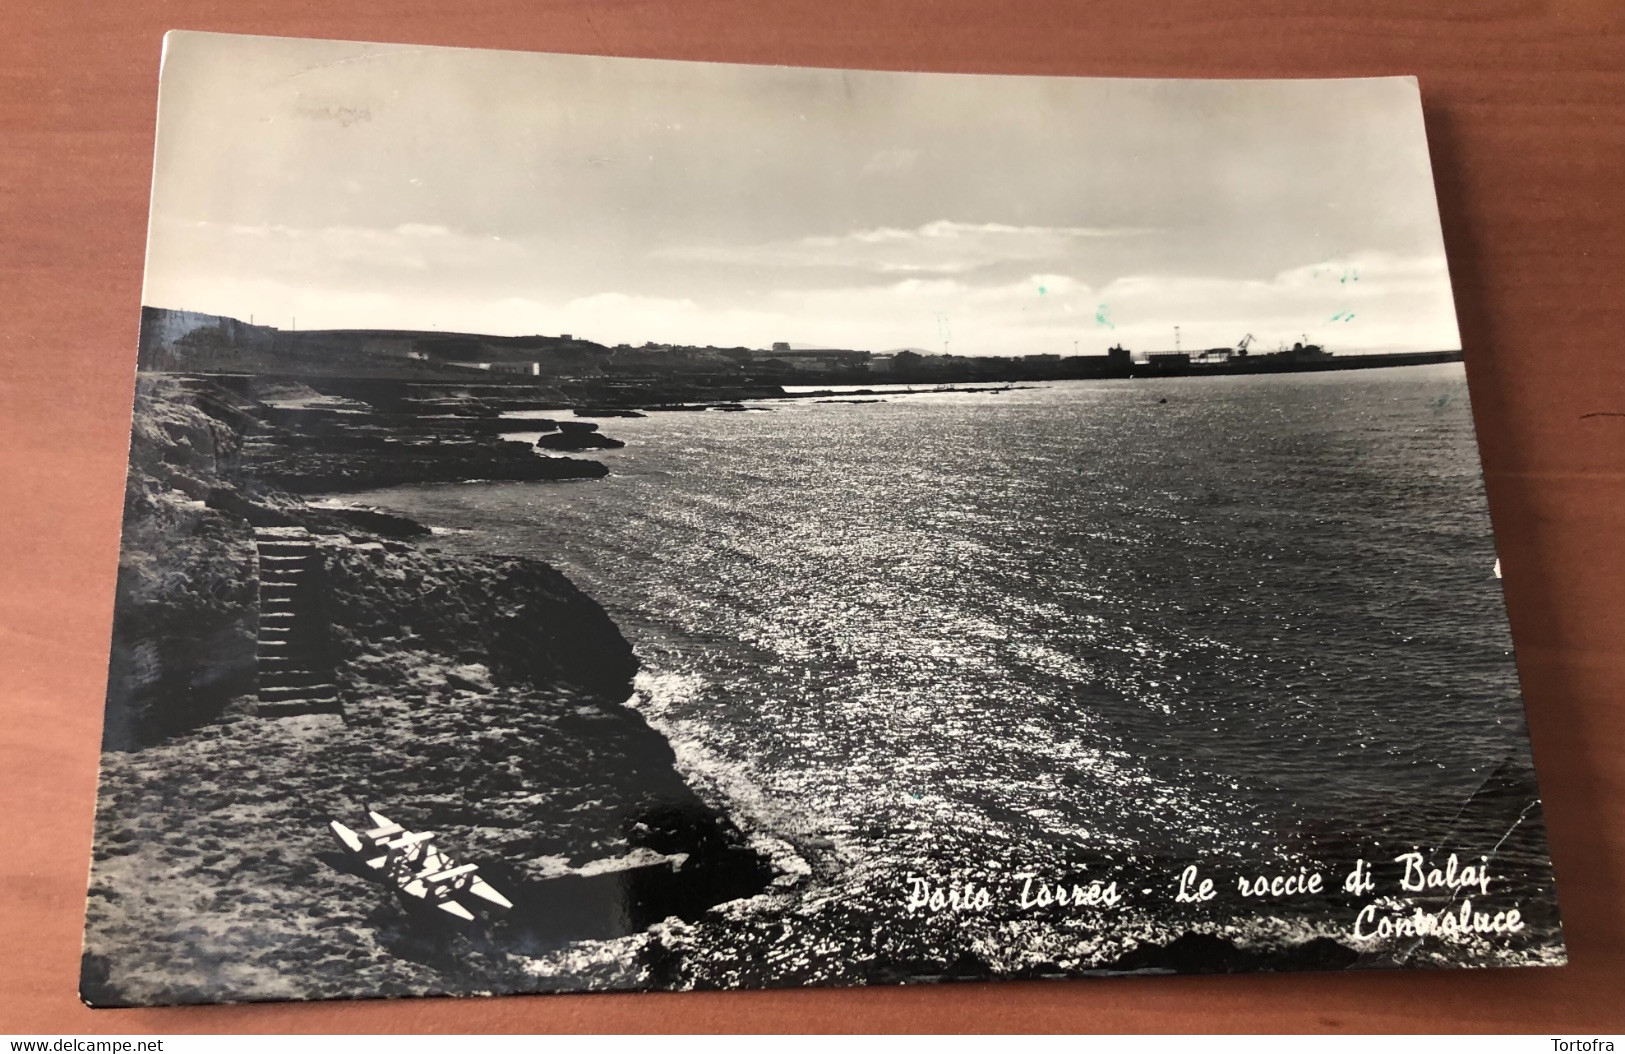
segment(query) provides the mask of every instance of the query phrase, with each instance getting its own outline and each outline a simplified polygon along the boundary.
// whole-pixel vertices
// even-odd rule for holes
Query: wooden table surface
[[[9,321],[0,333],[0,918],[0,1032],[467,1031],[629,1030],[1506,1031],[1567,1035],[1625,1030],[1625,348],[1625,7],[1616,0],[1348,0],[1320,5],[1281,0],[992,4],[833,0],[521,0],[355,4],[330,0],[10,2],[0,37],[0,288]],[[87,1011],[75,995],[137,329],[160,38],[172,28],[655,57],[891,69],[1120,76],[1281,77],[1416,74],[1420,79],[1479,435],[1572,960],[1562,969],[1136,979],[724,994],[605,995]]]

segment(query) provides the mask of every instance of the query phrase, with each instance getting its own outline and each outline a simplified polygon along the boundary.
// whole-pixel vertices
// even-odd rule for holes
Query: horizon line
[[[202,315],[279,332],[298,333],[407,333],[486,338],[496,340],[522,340],[535,338],[580,340],[613,350],[622,347],[638,349],[647,345],[609,344],[574,333],[547,334],[538,332],[522,334],[504,334],[464,330],[419,329],[382,326],[317,326],[302,330],[292,327],[285,329],[275,325],[245,320],[237,316],[189,308],[180,308],[141,303],[141,311],[163,311],[179,314]],[[957,353],[928,351],[916,345],[878,351],[862,348],[835,348],[818,345],[790,351],[852,351],[875,355],[912,351],[921,355],[972,358],[1022,358],[1021,354],[996,353]],[[1425,354],[1463,351],[1461,347],[1421,349],[1406,351],[1374,349],[1331,351],[1326,344],[1320,344],[1329,354],[1350,356],[1393,354]],[[740,349],[770,353],[772,341],[766,348],[734,344],[725,345],[709,344],[705,345],[650,341],[646,344],[661,344],[675,348],[710,348],[719,350]],[[1141,354],[1176,353],[1175,349],[1147,347],[1140,350]],[[1214,345],[1190,349],[1189,354],[1230,347],[1235,345]],[[1061,358],[1090,356],[1090,353],[1076,352],[1072,355],[1050,352],[1034,352],[1029,354],[1056,354]],[[1266,351],[1258,354],[1272,354],[1276,352]],[[1106,354],[1101,352],[1089,357]]]

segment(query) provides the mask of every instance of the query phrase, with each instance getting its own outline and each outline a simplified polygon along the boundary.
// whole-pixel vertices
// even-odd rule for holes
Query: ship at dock
[[[1254,337],[1249,332],[1233,346],[1208,348],[1192,352],[1183,350],[1153,351],[1138,355],[1117,344],[1106,353],[1116,376],[1146,377],[1228,375],[1327,371],[1430,364],[1462,361],[1460,350],[1338,355],[1304,337],[1290,346],[1282,345],[1272,352],[1253,351]]]

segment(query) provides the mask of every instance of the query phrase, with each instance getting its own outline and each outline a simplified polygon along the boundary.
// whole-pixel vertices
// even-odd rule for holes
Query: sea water
[[[1334,894],[1356,859],[1391,869],[1405,851],[1493,858],[1499,889],[1534,920],[1519,940],[1427,949],[1435,961],[1533,961],[1555,939],[1544,841],[1462,366],[1446,365],[1312,374],[1053,383],[999,392],[889,395],[878,401],[761,401],[752,412],[659,413],[601,423],[626,449],[599,453],[611,476],[573,483],[475,483],[397,488],[357,497],[445,529],[443,548],[536,555],[560,567],[613,615],[643,661],[635,705],[670,738],[690,779],[781,861],[788,875],[775,892],[683,929],[686,982],[868,980],[960,972],[1080,969],[1195,927],[1267,947],[1326,933],[1348,944],[1349,911],[1315,895],[1241,897],[1237,884],[1258,876],[1317,873]],[[1179,901],[1182,877],[1211,876],[1222,896]],[[1492,783],[1511,804],[1480,806]]]

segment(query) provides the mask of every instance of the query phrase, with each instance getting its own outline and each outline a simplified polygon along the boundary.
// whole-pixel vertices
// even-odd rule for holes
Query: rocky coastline
[[[763,892],[775,875],[727,817],[699,799],[678,774],[671,746],[629,706],[638,659],[607,613],[550,565],[528,558],[452,556],[434,549],[420,524],[386,513],[310,505],[300,493],[446,478],[584,478],[580,475],[492,475],[526,462],[595,462],[543,457],[494,433],[425,444],[427,454],[401,457],[367,407],[241,382],[142,376],[138,383],[110,668],[96,844],[89,894],[82,994],[93,1006],[547,989],[534,964],[586,941],[619,942],[609,965],[579,968],[566,987],[638,987],[656,966],[659,927],[694,920],[717,904]],[[423,918],[350,866],[325,827],[329,818],[360,820],[371,807],[415,830],[432,830],[459,858],[474,861],[516,904],[512,913],[470,931]],[[340,714],[268,717],[257,698],[260,589],[255,530],[295,531],[311,540],[305,620],[319,628],[317,653],[340,689]],[[420,411],[412,442],[447,418]]]
[[[540,456],[526,443],[505,438],[528,423],[503,420],[498,409],[454,390],[419,389],[376,382],[358,398],[316,390],[298,382],[253,378],[178,377],[167,380],[240,435],[235,464],[244,476],[263,486],[298,494],[360,490],[415,483],[456,482],[473,479],[532,481],[600,478],[609,471],[602,463],[580,458]]]
[[[568,451],[580,451],[592,449],[618,449],[625,446],[624,442],[602,434],[597,423],[589,421],[554,421],[548,420],[540,423],[545,425],[544,433],[536,440],[537,449]]]

